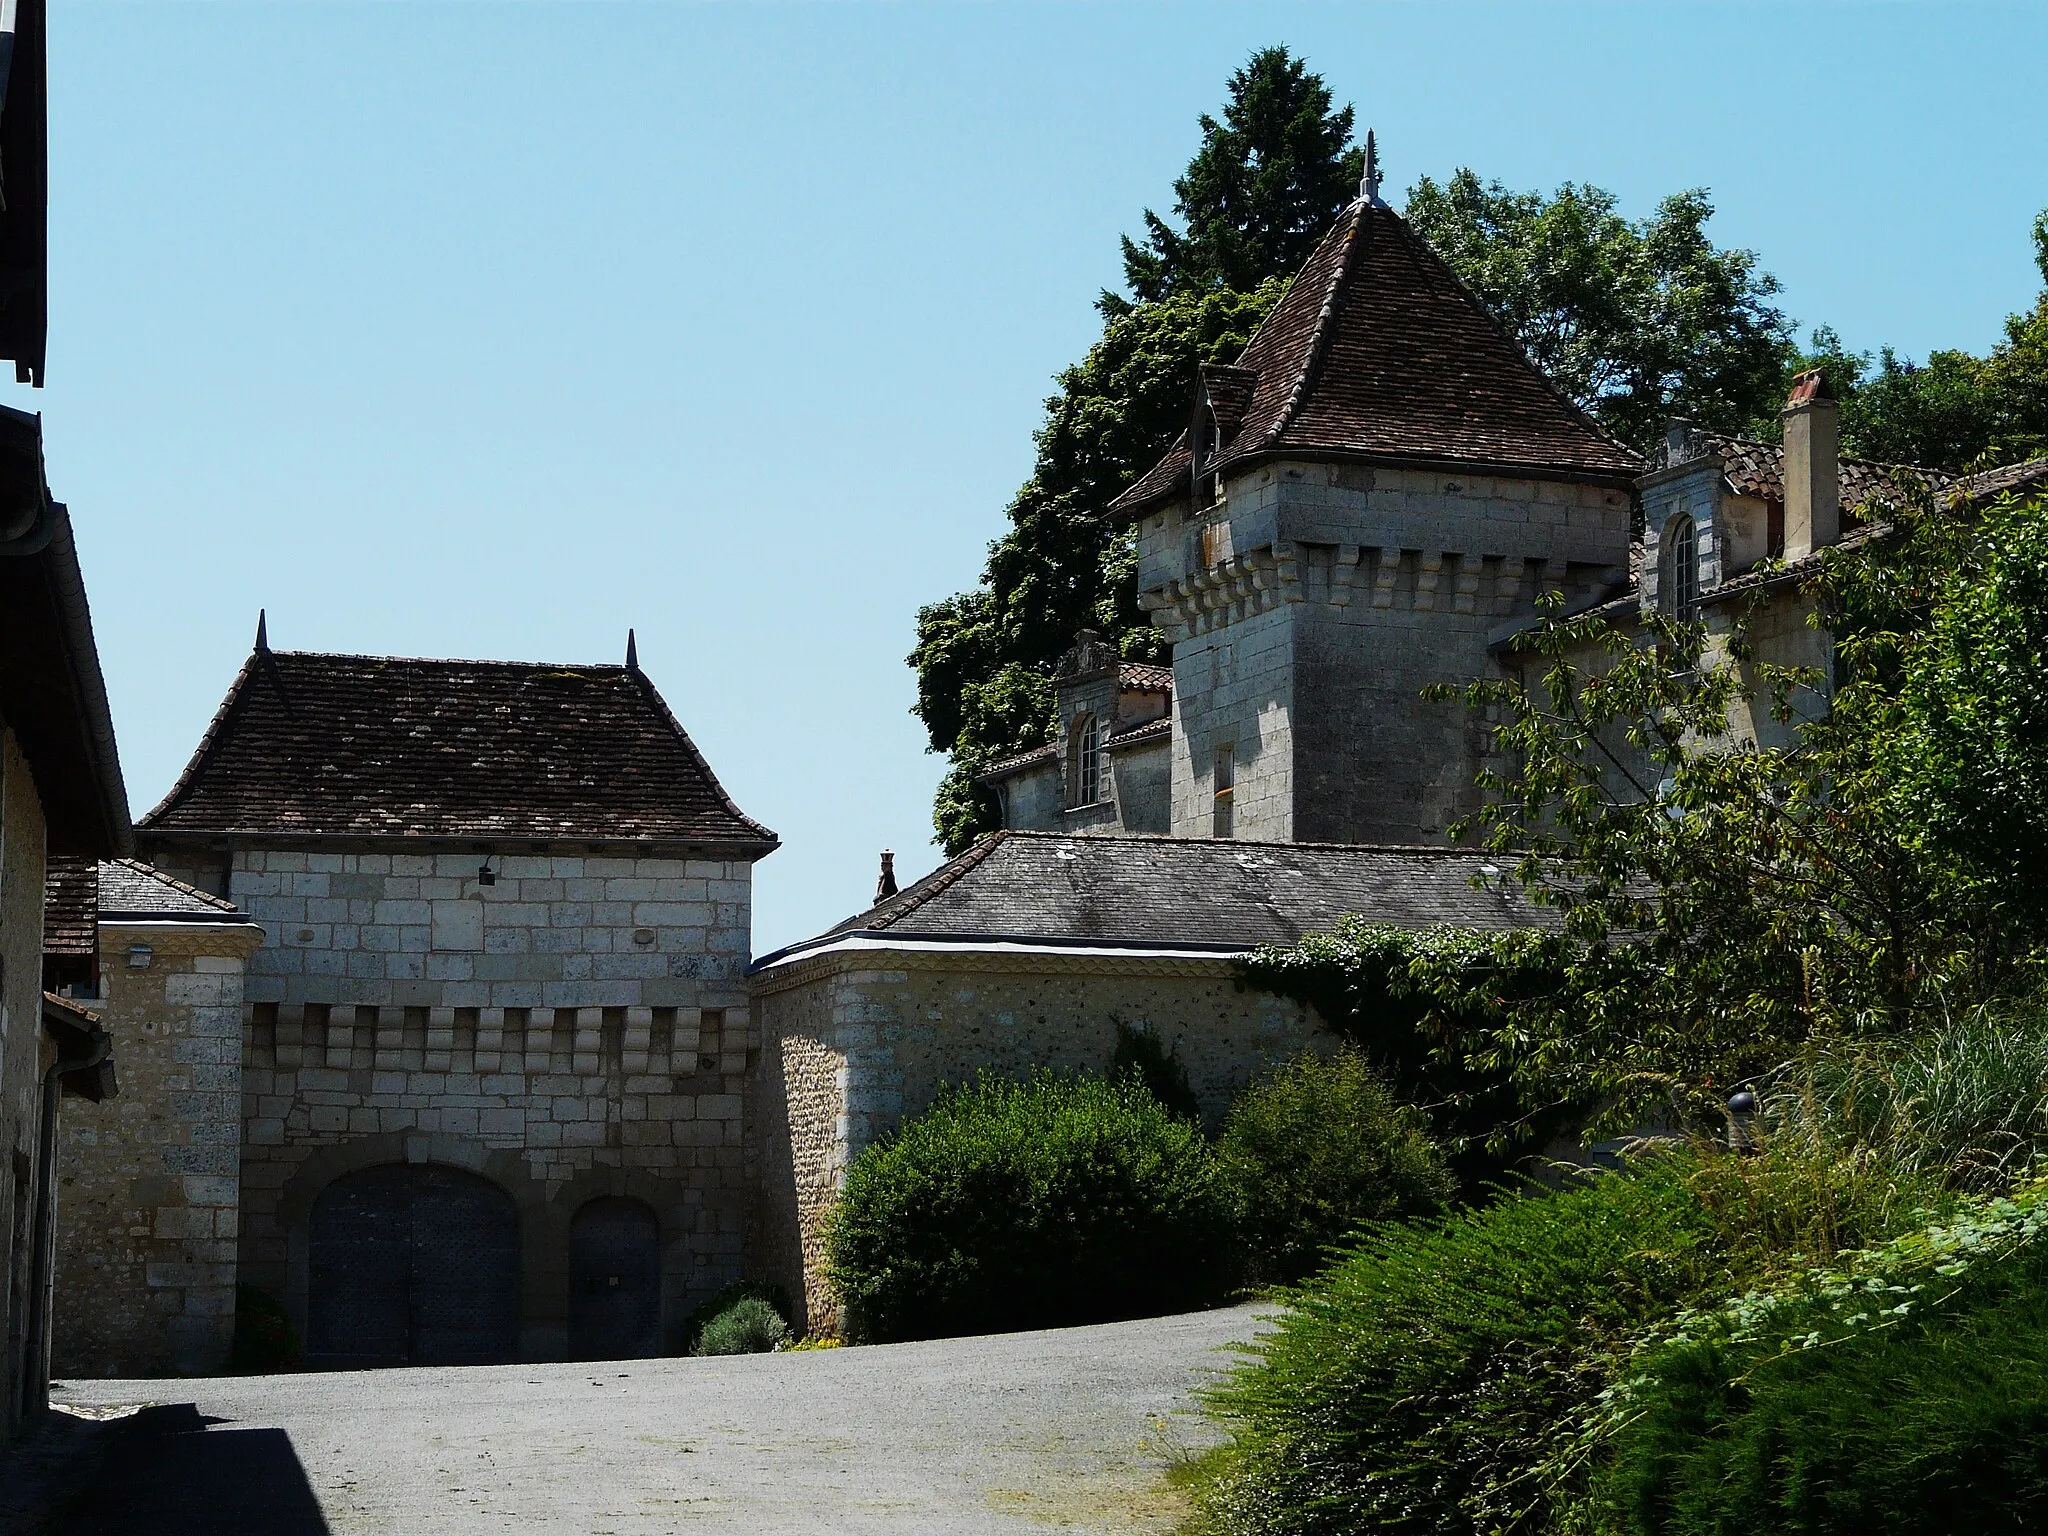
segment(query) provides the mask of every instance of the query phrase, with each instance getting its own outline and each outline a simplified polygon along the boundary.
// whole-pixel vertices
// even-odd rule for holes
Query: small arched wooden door
[[[517,1359],[519,1323],[519,1245],[517,1209],[508,1193],[479,1176],[446,1166],[395,1164],[364,1169],[335,1180],[314,1201],[308,1231],[309,1282],[306,1363],[314,1368],[349,1369],[383,1366],[501,1363]]]
[[[586,1202],[574,1215],[570,1235],[570,1299],[569,1332],[571,1356],[580,1359],[620,1359],[652,1356],[660,1352],[660,1239],[658,1218],[648,1206],[637,1200],[610,1196]]]

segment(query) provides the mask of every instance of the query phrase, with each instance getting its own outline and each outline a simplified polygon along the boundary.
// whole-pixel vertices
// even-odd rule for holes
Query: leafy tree
[[[1122,240],[1126,285],[1140,303],[1156,303],[1176,294],[1255,289],[1268,278],[1292,274],[1306,260],[1334,218],[1355,195],[1362,169],[1362,151],[1349,147],[1355,114],[1350,106],[1335,110],[1326,83],[1281,45],[1260,50],[1230,78],[1222,122],[1202,115],[1203,144],[1174,186],[1180,231],[1147,208],[1145,241]],[[1129,302],[1106,292],[1101,300],[1106,314],[1120,314]]]
[[[1645,448],[1674,414],[1718,430],[1736,431],[1779,403],[1790,343],[1789,322],[1770,300],[1780,287],[1751,251],[1717,249],[1704,231],[1714,207],[1700,188],[1668,196],[1650,218],[1631,222],[1618,214],[1614,195],[1596,187],[1565,183],[1553,197],[1514,191],[1462,168],[1441,185],[1425,176],[1410,191],[1405,215],[1564,391],[1623,440]]]
[[[2048,598],[2048,502],[2004,502],[1979,520],[1932,508],[1908,509],[1891,543],[1828,553],[1814,595],[1835,636],[1835,679],[1766,663],[1746,643],[1747,614],[1718,636],[1701,623],[1646,617],[1641,638],[1594,617],[1551,611],[1522,644],[1535,676],[1483,681],[1454,692],[1495,715],[1500,767],[1482,776],[1490,796],[1473,829],[1536,901],[1559,912],[1560,931],[1495,939],[1495,968],[1521,978],[1551,973],[1556,985],[1505,989],[1482,969],[1413,965],[1415,984],[1458,1010],[1472,1064],[1511,1075],[1539,1101],[1606,1104],[1619,1122],[1659,1105],[1708,1112],[1733,1080],[1756,1076],[1813,1036],[1906,1033],[1952,1006],[2038,985],[2048,921],[2032,857],[2048,827]],[[1738,709],[1776,718],[1789,744],[1762,747],[1730,735]]]
[[[991,545],[982,588],[921,609],[916,647],[908,659],[918,676],[917,712],[935,750],[950,752],[954,764],[935,797],[934,824],[948,852],[957,852],[997,822],[993,800],[973,779],[990,761],[1049,741],[1053,723],[1052,667],[1080,627],[1094,628],[1132,659],[1160,659],[1164,646],[1136,604],[1134,535],[1105,516],[1109,502],[1153,464],[1184,424],[1199,365],[1236,357],[1285,288],[1276,280],[1251,291],[1183,294],[1117,315],[1083,362],[1063,372],[1038,435],[1038,465],[1009,508],[1010,531]]]
[[[1935,350],[1922,364],[1900,358],[1889,346],[1873,354],[1848,352],[1832,328],[1816,328],[1806,353],[1792,361],[1791,371],[1821,367],[1842,404],[1842,440],[1846,453],[1883,462],[1907,463],[1955,471],[1998,466],[2048,454],[2048,211],[2036,218],[2032,233],[2045,288],[2029,311],[2007,317],[2004,339],[1983,359],[1958,349]],[[1751,431],[1775,441],[1780,424],[1775,407],[1759,416]]]

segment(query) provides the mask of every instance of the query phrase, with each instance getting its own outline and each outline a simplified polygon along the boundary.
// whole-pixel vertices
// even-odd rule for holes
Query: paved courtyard
[[[1171,1530],[1183,1511],[1160,1481],[1169,1459],[1212,1438],[1192,1409],[1191,1389],[1230,1362],[1227,1346],[1253,1336],[1260,1313],[1243,1308],[1096,1327],[867,1348],[719,1359],[428,1369],[175,1381],[68,1383],[57,1401],[89,1410],[147,1403],[64,1531],[69,1536],[234,1532],[241,1536],[352,1536],[356,1533],[560,1532],[583,1536],[649,1536],[677,1531],[776,1533],[1146,1532]]]

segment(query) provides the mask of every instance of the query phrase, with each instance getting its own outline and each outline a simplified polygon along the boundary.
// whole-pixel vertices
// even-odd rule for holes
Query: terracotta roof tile
[[[2048,483],[2048,458],[2038,458],[2017,464],[1959,477],[1948,488],[1953,497],[1972,504],[1990,500],[2005,493],[2026,491]]]
[[[1784,501],[1783,446],[1756,442],[1693,428],[1687,436],[1722,457],[1724,473],[1732,491],[1737,495],[1780,502]],[[1840,461],[1840,502],[1846,513],[1874,500],[1881,505],[1897,505],[1903,495],[1917,489],[1940,490],[1952,484],[1952,477],[1940,471],[1911,466],[1844,458]]]
[[[52,856],[47,859],[44,895],[44,927],[43,952],[47,955],[90,956],[96,953],[96,935],[98,884],[96,862],[88,858]]]
[[[1170,740],[1172,731],[1172,720],[1170,716],[1163,716],[1157,719],[1140,724],[1110,737],[1106,745],[1109,750],[1116,751],[1159,740]]]
[[[650,681],[634,667],[411,659],[263,650],[251,654],[185,772],[164,801],[137,824],[148,832],[303,838],[334,837],[610,841],[737,845],[759,854],[776,846],[776,835],[738,810]]]
[[[1239,423],[1204,468],[1209,473],[1258,454],[1329,454],[1376,462],[1455,464],[1617,483],[1633,479],[1641,462],[1562,395],[1419,235],[1391,210],[1358,202],[1343,213],[1234,366],[1258,376]],[[1112,504],[1131,517],[1183,486],[1190,476],[1190,441],[1184,432],[1163,460]]]

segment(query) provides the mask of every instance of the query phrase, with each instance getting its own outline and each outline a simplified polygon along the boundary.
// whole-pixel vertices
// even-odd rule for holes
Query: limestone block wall
[[[0,1361],[0,1441],[22,1428],[20,1387],[30,1283],[30,1257],[41,1072],[45,1063],[41,1026],[42,903],[45,872],[45,827],[40,800],[26,760],[11,732],[0,719],[0,1287],[0,1314],[6,1329]]]
[[[1494,674],[1487,642],[1549,590],[1584,598],[1623,578],[1627,566],[1630,497],[1619,489],[1561,482],[1332,465],[1272,464],[1230,481],[1226,495],[1193,517],[1171,508],[1147,518],[1140,532],[1140,601],[1174,645],[1175,697],[1172,832],[1183,837],[1212,835],[1217,754],[1229,747],[1234,771],[1234,832],[1238,837],[1341,842],[1427,842],[1473,804],[1486,739],[1482,724],[1460,706],[1424,701],[1424,687]]]
[[[1056,759],[1027,770],[1009,775],[998,784],[1004,826],[1011,829],[1049,831],[1062,830],[1065,818],[1062,769]]]
[[[753,1245],[756,1265],[802,1295],[809,1327],[832,1327],[837,1307],[822,1274],[821,1226],[851,1162],[872,1141],[928,1107],[943,1084],[967,1082],[980,1069],[1021,1077],[1038,1068],[1104,1070],[1114,1050],[1117,1022],[1156,1032],[1184,1061],[1206,1119],[1216,1123],[1251,1078],[1306,1049],[1333,1049],[1337,1038],[1302,1004],[1240,988],[1227,958],[1119,953],[1023,955],[907,946],[901,950],[858,949],[801,958],[755,977],[755,1007],[764,1053],[755,1126],[763,1138],[761,1203]]]
[[[1167,834],[1171,829],[1171,772],[1173,759],[1170,738],[1162,737],[1142,745],[1112,752],[1117,824],[1114,830],[1129,833]]]
[[[303,1324],[307,1214],[324,1183],[359,1167],[411,1158],[453,1162],[501,1183],[521,1209],[523,1350],[543,1359],[567,1348],[569,1222],[583,1201],[614,1194],[643,1200],[661,1222],[664,1336],[672,1336],[695,1303],[739,1277],[748,1186],[741,1127],[743,1086],[753,1050],[743,977],[750,936],[751,866],[746,860],[535,853],[492,858],[493,883],[481,882],[478,852],[341,851],[245,846],[233,851],[228,895],[265,930],[248,970],[243,1091],[242,1278],[277,1293]],[[157,862],[210,889],[202,858],[152,849]]]
[[[242,995],[244,962],[262,938],[261,929],[242,924],[101,924],[101,998],[91,1005],[113,1037],[119,1094],[102,1102],[65,1099],[59,1137],[58,1263],[52,1361],[60,1376],[206,1375],[224,1368],[232,1341],[239,1232],[239,1155],[242,1126]],[[147,965],[127,963],[133,946],[148,946]]]

